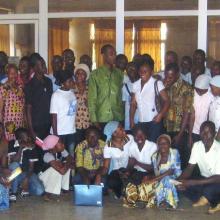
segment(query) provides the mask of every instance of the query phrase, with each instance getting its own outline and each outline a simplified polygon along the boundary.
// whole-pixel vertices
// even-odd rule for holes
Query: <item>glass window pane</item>
[[[218,0],[208,0],[208,9],[220,9],[220,1]]]
[[[209,66],[213,61],[214,60],[220,60],[220,16],[214,16],[212,17],[208,17],[208,53],[208,58]]]
[[[193,51],[197,48],[197,17],[165,17],[149,18],[143,18],[126,18],[125,25],[125,53],[130,61],[136,52],[142,54],[146,53],[150,54],[155,60],[155,70],[156,72],[164,68],[164,55],[166,51],[170,50],[174,50],[178,54],[180,58],[185,55],[192,56]]]
[[[136,1],[132,0],[125,0],[125,10],[128,11],[134,11],[153,10],[194,10],[198,9],[198,0],[146,0],[140,0]]]
[[[49,19],[49,64],[51,63],[51,59],[53,55],[61,55],[64,49],[69,48],[73,50],[75,54],[77,64],[81,55],[86,54],[92,57],[93,63],[93,68],[102,65],[102,59],[100,51],[103,45],[109,43],[115,46],[116,35],[115,26],[115,18],[89,18],[83,19],[85,18],[79,19]]]
[[[21,57],[27,55],[29,55],[35,51],[35,37],[34,30],[35,32],[34,24],[8,24],[6,25],[0,24],[0,49],[1,51],[5,51],[9,56],[16,56]]]
[[[76,12],[89,11],[87,12],[96,11],[115,11],[116,5],[116,0],[73,0],[72,1],[68,0],[49,0],[48,2],[49,12]]]
[[[0,14],[9,14],[26,13],[38,13],[39,11],[39,0],[0,0]]]

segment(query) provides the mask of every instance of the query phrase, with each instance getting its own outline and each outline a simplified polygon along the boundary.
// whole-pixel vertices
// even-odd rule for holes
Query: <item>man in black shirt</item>
[[[49,134],[49,130],[51,125],[50,114],[49,115],[50,101],[53,90],[52,87],[52,83],[50,79],[44,76],[44,61],[42,57],[35,57],[35,59],[31,60],[31,65],[34,71],[33,77],[27,85],[26,84],[25,91],[25,96],[27,112],[27,118],[28,126],[30,130],[31,134],[34,138],[37,136],[43,139]]]

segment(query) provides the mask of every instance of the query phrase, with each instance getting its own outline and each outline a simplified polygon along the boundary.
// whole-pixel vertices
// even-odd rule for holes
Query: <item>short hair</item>
[[[200,127],[200,133],[204,128],[205,127],[209,127],[212,133],[215,134],[216,133],[215,126],[214,122],[210,121],[205,121],[205,123],[204,121]]]
[[[95,132],[99,139],[101,135],[99,129],[95,126],[90,126],[90,127],[86,129],[85,133],[85,137],[87,137],[90,133],[91,132]]]
[[[171,50],[170,50],[166,52],[165,56],[169,56],[169,55],[173,56],[176,61],[177,64],[178,62],[178,56],[176,52]]]
[[[115,48],[110,44],[105,44],[101,49],[101,54],[106,54],[107,50],[110,49],[114,49],[115,51]]]
[[[67,47],[64,51],[63,49],[62,55],[64,55],[66,53],[72,53],[74,56],[74,51],[72,49],[68,48]]]
[[[147,135],[147,133],[145,129],[144,130],[144,126],[139,123],[137,124],[136,124],[132,130],[132,133],[134,137],[136,135],[138,131],[142,131],[146,137]]]
[[[62,84],[69,79],[72,78],[72,72],[68,70],[61,70],[57,72],[57,81],[58,85],[62,86],[60,85]]]
[[[7,70],[12,69],[16,70],[17,71],[18,71],[18,67],[14,64],[8,64],[7,66]]]
[[[23,56],[20,60],[20,62],[24,61],[28,62],[29,65],[30,63],[30,58],[27,56]]]
[[[205,57],[204,58],[207,56],[206,55],[206,54],[204,50],[200,49],[196,49],[193,54],[197,54],[195,53],[200,54]]]
[[[28,129],[21,127],[17,129],[16,129],[14,133],[17,140],[19,140],[20,139],[22,134],[26,133],[27,135],[29,133]]]
[[[32,53],[30,56],[30,66],[33,67],[34,67],[39,60],[40,62],[42,58],[39,53]]]
[[[179,67],[177,63],[169,63],[171,64],[167,64],[165,68],[165,72],[167,72],[171,70],[172,70],[176,73],[180,72],[179,71]]]
[[[190,65],[192,65],[192,58],[189,56],[183,56],[181,60],[187,60],[185,61],[189,62]]]
[[[116,61],[118,61],[122,59],[125,59],[128,63],[128,59],[126,55],[124,54],[118,54],[116,57]]]
[[[149,66],[151,70],[154,70],[154,61],[151,57],[151,60],[150,58],[148,59],[143,59],[142,62],[140,62],[138,70],[140,70],[141,67],[145,65]]]

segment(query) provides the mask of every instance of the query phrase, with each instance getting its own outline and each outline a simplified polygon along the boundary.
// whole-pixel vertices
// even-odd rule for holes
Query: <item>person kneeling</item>
[[[69,189],[70,173],[71,168],[73,168],[73,159],[65,149],[65,147],[63,143],[60,138],[54,135],[49,135],[44,139],[43,144],[45,150],[45,148],[49,149],[44,155],[43,159],[45,164],[45,171],[40,174],[39,177],[42,181],[44,185],[46,194],[44,200],[49,201],[50,199],[50,194],[59,195],[60,195],[62,189],[66,191],[70,190]]]
[[[210,204],[211,206],[207,212],[211,214],[217,211],[220,211],[220,143],[215,140],[216,131],[215,133],[215,124],[210,121],[205,121],[200,128],[200,133],[201,141],[196,142],[193,146],[188,166],[187,167],[179,178],[179,180],[183,183],[177,187],[186,192],[186,196],[190,198],[194,202],[192,207],[204,206]],[[201,174],[201,178],[194,179],[190,179],[190,178],[197,163]]]

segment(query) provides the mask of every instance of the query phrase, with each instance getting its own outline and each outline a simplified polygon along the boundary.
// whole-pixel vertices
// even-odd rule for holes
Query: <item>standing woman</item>
[[[3,122],[5,129],[5,136],[8,141],[15,139],[14,132],[17,128],[22,127],[24,124],[24,116],[25,118],[24,111],[25,110],[24,105],[25,105],[23,89],[17,83],[18,72],[18,68],[13,64],[9,64],[7,70],[7,74],[8,80],[5,84],[0,86],[0,121]]]
[[[87,81],[89,77],[90,71],[87,65],[85,64],[80,64],[76,66],[75,71],[75,86],[74,91],[77,101],[76,120],[76,145],[83,141],[85,138],[85,131],[90,125],[89,113],[88,108],[88,88]]]

